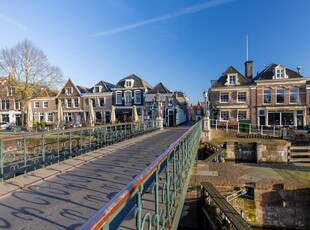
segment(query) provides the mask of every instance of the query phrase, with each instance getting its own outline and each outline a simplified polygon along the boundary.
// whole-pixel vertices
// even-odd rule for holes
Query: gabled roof
[[[257,75],[253,80],[272,80],[274,75],[275,75],[274,69],[280,65],[272,63]],[[304,77],[295,71],[294,71],[290,69],[286,68],[286,75],[287,75],[289,79],[298,78],[304,78]]]
[[[61,94],[63,90],[66,86],[67,84],[71,84],[75,89],[78,93],[80,96],[81,94],[81,92],[79,87],[82,87],[80,86],[75,85],[71,79],[69,78],[64,84],[60,91],[58,93],[56,97],[58,98],[60,94]],[[88,89],[85,87],[83,87],[80,89],[84,88]]]
[[[133,89],[134,88],[146,88],[144,87],[151,89],[152,89],[152,86],[148,83],[140,78],[134,74],[132,74],[122,79],[116,84],[115,88],[125,88],[125,84],[126,80],[131,79],[135,80],[134,81]]]
[[[219,87],[228,86],[224,84],[227,82],[227,78],[229,74],[237,74],[237,78],[238,78],[239,85],[249,85],[251,82],[251,80],[250,80],[243,75],[239,72],[232,66],[229,66],[224,73],[222,73],[221,77],[216,81],[212,82],[212,87]]]
[[[99,81],[98,83],[91,88],[90,87],[89,92],[93,92],[94,87],[97,86],[102,86],[102,92],[112,92],[112,90],[115,86],[116,85],[103,81]]]
[[[172,90],[171,92],[169,89],[164,86],[162,82],[159,83],[151,90],[146,93],[149,94],[154,94],[158,93],[163,94],[172,94]]]

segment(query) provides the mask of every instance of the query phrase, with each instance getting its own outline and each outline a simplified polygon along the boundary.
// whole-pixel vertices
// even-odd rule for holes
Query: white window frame
[[[220,92],[220,99],[219,97],[220,103],[229,103],[229,93],[227,92]],[[221,97],[227,95],[228,99],[227,97],[227,102],[226,99],[224,100],[221,99],[225,99]]]
[[[125,91],[124,94],[124,104],[127,105],[132,105],[132,91]]]
[[[78,108],[79,106],[79,98],[74,98],[73,101],[73,108]]]
[[[229,111],[225,110],[224,111],[220,111],[220,121],[230,121],[229,120],[230,117],[228,116],[230,116]],[[227,117],[229,119],[226,120],[227,119],[223,119],[222,113],[227,113]]]
[[[48,108],[48,101],[43,101],[43,108]]]
[[[289,91],[290,104],[298,104],[299,102],[299,88],[293,87],[295,88],[290,88]],[[291,97],[292,93],[291,90],[293,90],[296,89],[297,90],[297,94],[296,91],[294,94],[298,95],[297,96],[297,101],[293,101],[293,103],[291,99],[293,99]]]
[[[39,108],[39,101],[35,101],[34,104],[34,108]]]
[[[20,101],[15,99],[14,102],[14,106],[15,110],[20,110],[21,108],[21,106]]]
[[[95,86],[94,85],[93,93],[100,93],[102,90],[102,86],[97,86],[99,85]],[[97,92],[97,90],[98,90],[98,91]]]
[[[237,75],[233,74],[229,75],[228,74],[229,80],[229,85],[236,85],[237,83]],[[232,78],[234,80],[232,83]]]
[[[103,96],[102,98],[98,98],[98,106],[103,107],[104,107],[106,103],[106,100]],[[101,103],[103,99],[103,104],[101,104]]]
[[[238,121],[241,120],[247,119],[247,111],[241,110],[242,111],[238,111],[237,114],[237,119]],[[245,112],[245,117],[241,119],[240,118],[240,114],[243,113],[244,114]]]
[[[268,88],[264,89],[263,90],[263,104],[272,104],[272,89]],[[270,96],[270,102],[265,102],[265,96],[269,96],[268,95]],[[267,95],[265,91],[270,91],[270,95],[269,92]]]
[[[137,104],[141,104],[142,103],[141,92],[142,91],[137,90],[135,91],[134,92],[134,103]],[[137,100],[137,96],[139,96],[139,100]]]
[[[134,83],[134,79],[126,79],[125,82],[125,88],[132,88]]]
[[[122,92],[121,91],[117,91],[115,94],[115,104],[122,104],[122,100],[123,100],[122,96]]]
[[[46,121],[48,122],[52,122],[53,120],[53,113],[51,112],[47,112],[46,115]]]
[[[246,103],[247,101],[247,92],[237,92],[237,102],[240,103]],[[240,99],[239,98],[239,94],[241,96],[241,94],[245,94],[245,98],[243,99],[243,97],[240,97]],[[243,100],[239,100],[241,99]]]
[[[65,90],[65,94],[68,95],[72,95],[73,91],[73,88],[71,87],[66,87]]]
[[[44,113],[43,112],[39,112],[39,121],[45,121],[44,118]],[[42,120],[41,118],[42,116]]]
[[[72,99],[71,98],[67,98],[66,100],[67,108],[72,108]],[[70,103],[69,104],[69,102],[70,102]]]

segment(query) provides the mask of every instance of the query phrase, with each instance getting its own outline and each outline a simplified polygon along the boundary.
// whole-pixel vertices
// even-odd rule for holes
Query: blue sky
[[[246,34],[249,38],[249,59],[254,61],[254,73],[262,71],[265,65],[272,63],[282,64],[293,70],[298,66],[302,66],[301,73],[306,77],[310,77],[310,1],[304,0],[132,0],[0,0],[0,48],[11,47],[26,38],[30,40],[45,52],[51,64],[59,66],[62,70],[66,79],[70,77],[75,84],[91,87],[101,80],[113,83],[133,73],[155,86],[159,82],[163,82],[170,90],[180,90],[184,92],[193,104],[202,99],[202,92],[208,89],[211,80],[216,80],[231,65],[244,74],[244,63],[246,59]]]

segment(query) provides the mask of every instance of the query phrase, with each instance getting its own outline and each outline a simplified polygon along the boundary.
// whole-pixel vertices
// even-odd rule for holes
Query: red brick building
[[[231,66],[226,70],[218,80],[214,81],[209,90],[209,97],[211,108],[211,118],[226,121],[231,121],[236,122],[242,119],[251,119],[252,125],[276,126],[281,127],[304,128],[309,125],[309,115],[308,113],[310,93],[306,86],[307,79],[300,74],[300,67],[297,72],[290,69],[283,65],[271,64],[267,67],[254,78],[252,78],[252,61],[245,62],[245,77]]]

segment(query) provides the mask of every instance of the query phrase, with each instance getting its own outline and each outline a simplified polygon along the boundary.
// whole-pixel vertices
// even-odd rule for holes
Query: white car
[[[0,122],[0,129],[7,129],[9,126],[9,122]]]

